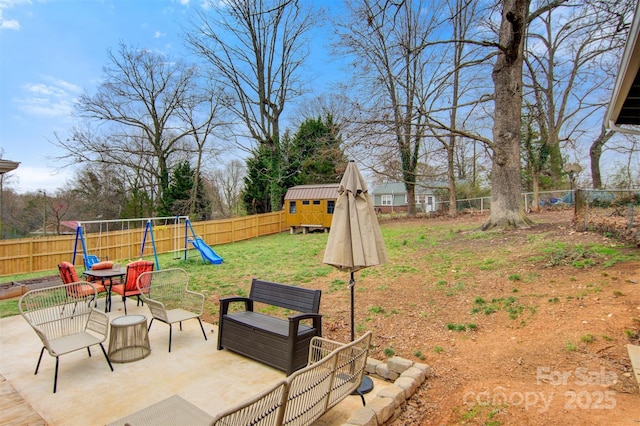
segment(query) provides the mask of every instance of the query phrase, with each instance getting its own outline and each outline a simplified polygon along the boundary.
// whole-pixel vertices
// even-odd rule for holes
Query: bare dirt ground
[[[535,223],[530,229],[495,232],[490,238],[468,238],[474,231],[459,231],[485,222],[486,216],[462,216],[456,219],[416,219],[428,240],[430,226],[451,226],[451,238],[431,246],[427,244],[404,259],[396,259],[384,267],[369,268],[356,273],[356,335],[368,329],[374,333],[374,347],[369,356],[382,360],[393,354],[431,366],[431,375],[411,399],[394,425],[640,425],[640,389],[632,372],[626,344],[640,344],[640,261],[611,262],[613,254],[606,254],[606,247],[620,246],[620,242],[596,233],[574,231],[572,209],[530,214]],[[324,279],[314,280],[313,287],[322,289],[323,333],[327,337],[341,341],[349,340],[348,292],[344,289],[345,273],[334,271]],[[597,254],[580,251],[592,243],[604,250]],[[401,227],[404,221],[386,221],[384,227]],[[615,250],[638,255],[639,247]],[[204,314],[205,321],[217,323],[217,316]],[[544,250],[551,245],[557,245],[558,254]],[[420,235],[409,235],[406,240],[418,239]]]
[[[620,425],[640,424],[640,390],[632,371],[626,347],[628,343],[640,344],[640,262],[620,262],[608,267],[606,253],[592,257],[578,249],[594,242],[605,248],[620,244],[599,234],[576,232],[572,225],[572,210],[530,214],[535,223],[530,229],[499,232],[490,239],[452,238],[443,244],[415,254],[415,258],[402,259],[414,272],[395,274],[357,273],[356,320],[360,331],[373,330],[375,348],[370,356],[381,359],[393,354],[430,365],[432,374],[411,400],[394,425],[576,425],[597,424]],[[331,292],[330,281],[345,277],[337,271],[326,279],[322,306],[325,336],[348,341],[349,318],[343,292]],[[570,257],[560,260],[539,252],[542,235],[561,246]],[[464,217],[451,221],[452,231],[462,223],[482,224],[486,217]],[[444,224],[448,219],[423,219],[426,235],[431,224]],[[436,262],[434,252],[449,253]],[[458,261],[452,253],[466,253]],[[626,252],[637,252],[638,248],[628,248]],[[384,226],[397,226],[392,221]]]

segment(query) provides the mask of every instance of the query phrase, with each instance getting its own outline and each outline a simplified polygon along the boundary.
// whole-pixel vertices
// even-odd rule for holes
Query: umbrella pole
[[[355,284],[354,273],[352,270],[350,277],[349,285],[350,289],[350,296],[351,312],[350,311],[351,318],[351,341],[353,342],[355,340],[354,321],[355,323],[354,306],[354,290]]]
[[[355,332],[354,325],[355,321],[354,308],[354,303],[355,299],[354,294],[355,283],[354,272],[352,271],[350,275],[349,288],[350,286],[351,320],[351,341],[353,342],[355,339]],[[352,395],[356,394],[360,396],[364,406],[365,402],[364,394],[371,392],[374,386],[372,379],[368,375],[364,375],[361,382],[359,388],[354,391]]]

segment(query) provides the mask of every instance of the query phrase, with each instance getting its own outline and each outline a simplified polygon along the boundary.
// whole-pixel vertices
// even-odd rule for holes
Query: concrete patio
[[[182,331],[175,325],[172,342],[172,353],[168,352],[169,326],[155,321],[149,335],[152,351],[148,357],[134,362],[121,364],[113,363],[114,371],[110,370],[99,347],[92,347],[92,357],[88,357],[86,351],[79,351],[60,357],[57,394],[52,393],[55,359],[45,352],[38,374],[33,375],[42,344],[34,332],[23,318],[19,315],[0,320],[0,374],[7,381],[2,383],[2,397],[0,401],[0,425],[45,424],[53,426],[72,425],[104,425],[176,394],[213,416],[224,409],[252,396],[271,384],[285,377],[284,373],[229,351],[216,349],[217,326],[204,323],[208,341],[204,340],[198,322],[194,320],[184,322]],[[362,404],[359,396],[349,396],[319,420],[316,425],[338,425],[344,423]],[[127,302],[128,313],[150,316],[146,306],[136,307],[135,298]],[[120,297],[114,297],[111,319],[125,314]],[[367,401],[373,400],[378,392],[391,383],[374,379],[374,391],[366,395]],[[15,412],[15,400],[26,402]],[[104,310],[104,299],[99,299],[98,308]],[[103,345],[108,349],[108,339]]]

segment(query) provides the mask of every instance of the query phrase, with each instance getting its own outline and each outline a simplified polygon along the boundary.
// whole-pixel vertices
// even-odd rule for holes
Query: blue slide
[[[194,239],[190,239],[189,241],[200,253],[202,257],[204,263],[208,262],[212,264],[221,264],[223,261],[223,259],[215,253],[213,249],[206,244],[201,238],[197,237]]]

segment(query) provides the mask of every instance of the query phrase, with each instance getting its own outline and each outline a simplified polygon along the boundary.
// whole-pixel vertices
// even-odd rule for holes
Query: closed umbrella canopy
[[[355,283],[354,272],[363,268],[382,264],[387,261],[386,251],[379,226],[368,191],[367,185],[354,162],[349,162],[338,189],[339,195],[336,202],[329,236],[325,251],[323,262],[340,269],[351,272],[349,287],[351,291],[351,340],[355,340],[354,323],[354,289]]]
[[[366,267],[378,265],[386,263],[387,259],[386,251],[380,229],[368,191],[367,185],[354,162],[349,162],[338,189],[339,196],[336,202],[323,262],[340,269],[353,272]]]
[[[323,262],[340,269],[350,272],[350,299],[351,341],[355,341],[354,298],[354,289],[355,285],[354,272],[363,268],[382,264],[387,262],[386,251],[377,219],[368,191],[367,184],[353,161],[348,164],[338,189],[339,195],[336,202]],[[362,382],[356,392],[364,399],[362,394],[369,392],[373,389],[373,381],[365,375]]]

